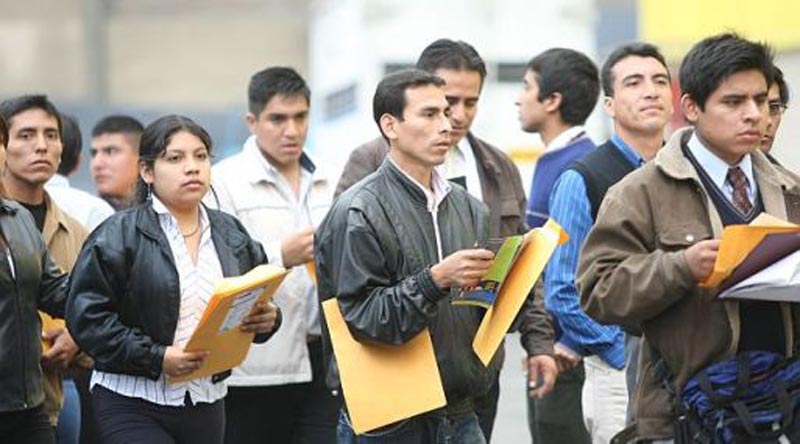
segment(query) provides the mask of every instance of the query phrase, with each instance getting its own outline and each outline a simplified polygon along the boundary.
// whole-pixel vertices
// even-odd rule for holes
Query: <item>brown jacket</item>
[[[654,160],[628,176],[609,190],[601,206],[596,223],[583,246],[578,271],[578,284],[585,311],[599,322],[643,327],[644,339],[635,406],[639,437],[652,439],[672,436],[672,405],[668,394],[653,373],[650,346],[660,353],[679,387],[692,375],[712,363],[734,355],[738,347],[740,328],[739,307],[736,301],[718,302],[711,291],[698,287],[682,251],[698,240],[721,237],[722,223],[693,166],[683,154],[681,147],[692,134],[691,127],[676,132]],[[791,176],[773,166],[761,151],[751,154],[758,189],[767,213],[796,223],[800,222],[800,188]],[[789,355],[794,353],[798,328],[794,325],[800,317],[797,305],[782,304],[787,341],[786,350]]]
[[[71,270],[84,242],[88,236],[87,230],[76,220],[62,211],[45,192],[45,198],[47,209],[42,236],[53,260],[57,265],[67,272]],[[45,409],[50,416],[51,425],[55,425],[62,406],[63,399],[62,372],[45,369],[44,375]],[[40,312],[43,323],[43,329],[64,327],[64,322],[61,318],[54,320],[44,313]]]

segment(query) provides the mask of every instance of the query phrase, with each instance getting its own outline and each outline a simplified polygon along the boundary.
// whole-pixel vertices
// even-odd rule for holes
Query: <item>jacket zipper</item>
[[[15,270],[15,264],[10,246],[6,241],[6,259],[8,263],[11,277],[14,282],[14,301],[17,314],[17,322],[20,323],[22,319],[22,315],[19,289],[18,282]],[[25,350],[23,338],[22,339],[24,329],[20,325],[18,339],[18,345],[20,350],[21,360],[23,396],[23,408],[28,409],[28,392],[27,387]]]

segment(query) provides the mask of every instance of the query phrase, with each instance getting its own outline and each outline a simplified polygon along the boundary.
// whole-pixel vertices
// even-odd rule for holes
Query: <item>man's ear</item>
[[[397,131],[400,120],[396,117],[388,113],[384,113],[379,120],[380,126],[382,130],[384,135],[390,140],[397,139]]]
[[[699,104],[688,94],[684,93],[681,97],[680,102],[683,113],[685,117],[690,123],[694,124],[696,123],[701,112]]]
[[[549,113],[555,113],[559,111],[563,98],[562,94],[558,92],[554,92],[544,100],[545,110]]]
[[[249,129],[252,134],[255,134],[255,127],[257,120],[257,116],[250,112],[248,112],[245,116],[245,122],[247,125]]]
[[[604,96],[603,101],[603,108],[605,112],[610,118],[614,119],[615,115],[614,105],[614,101],[613,97],[608,96]]]

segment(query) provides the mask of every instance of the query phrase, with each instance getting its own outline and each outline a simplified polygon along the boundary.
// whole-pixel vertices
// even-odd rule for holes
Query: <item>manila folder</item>
[[[268,264],[263,264],[240,276],[223,279],[216,284],[214,293],[196,329],[184,348],[188,351],[203,350],[210,352],[204,363],[198,370],[183,376],[168,379],[172,383],[208,376],[228,370],[239,365],[246,357],[255,334],[251,332],[243,332],[239,328],[243,320],[250,312],[257,301],[270,300],[288,272],[284,268]]]
[[[394,346],[359,342],[353,338],[342,315],[337,299],[325,300],[322,305],[337,363],[345,401],[354,431],[359,434],[445,406],[446,400],[429,331],[425,329],[404,345]]]

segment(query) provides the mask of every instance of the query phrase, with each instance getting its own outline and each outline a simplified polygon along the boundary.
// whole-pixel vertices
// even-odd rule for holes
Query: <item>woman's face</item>
[[[163,154],[156,159],[152,168],[144,165],[141,169],[141,175],[144,181],[152,186],[153,193],[169,208],[189,209],[198,205],[209,189],[211,164],[208,149],[201,139],[187,131],[180,131],[172,136],[171,140]]]

